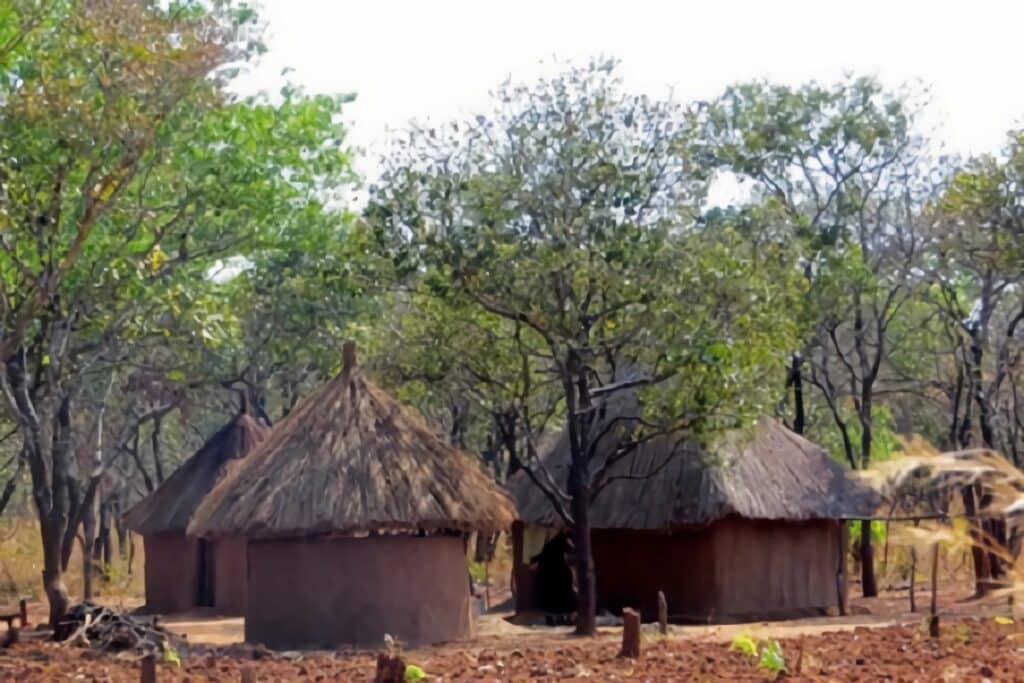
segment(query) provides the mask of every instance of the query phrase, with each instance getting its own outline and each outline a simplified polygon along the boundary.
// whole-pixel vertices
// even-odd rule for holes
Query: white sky
[[[508,76],[526,81],[550,69],[552,58],[582,60],[598,54],[617,56],[628,88],[682,101],[713,97],[730,83],[761,77],[792,84],[812,79],[832,82],[847,72],[875,75],[891,86],[919,82],[930,86],[933,103],[927,124],[956,153],[997,151],[1008,128],[1024,122],[1024,55],[1019,34],[1024,23],[1024,2],[987,0],[720,0],[630,1],[522,0],[262,0],[262,16],[269,24],[269,52],[240,88],[278,90],[282,67],[294,68],[290,78],[314,92],[356,92],[358,100],[347,108],[351,143],[366,150],[370,158],[359,165],[370,174],[391,128],[401,128],[411,117],[441,121],[486,107],[488,91]]]

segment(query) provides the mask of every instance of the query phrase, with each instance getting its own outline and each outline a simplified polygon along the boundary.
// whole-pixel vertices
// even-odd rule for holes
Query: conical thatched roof
[[[612,481],[594,500],[591,510],[592,527],[661,530],[684,526],[705,525],[729,516],[760,520],[800,520],[872,517],[879,500],[873,490],[853,480],[824,450],[769,418],[761,418],[752,428],[725,434],[710,451],[702,451],[691,445],[678,445],[670,438],[653,439],[640,445],[635,453],[612,466],[611,475],[631,477]],[[521,521],[549,526],[561,526],[561,520],[539,488],[521,471],[508,484],[517,502]],[[554,478],[563,484],[567,479],[569,460],[568,442],[564,437],[542,458]],[[591,471],[598,471],[617,441],[611,436],[601,444]]]
[[[229,462],[245,457],[266,435],[268,429],[246,414],[240,414],[221,428],[191,457],[154,491],[124,514],[126,526],[143,535],[175,532],[184,533],[196,509],[204,497],[225,475]]]
[[[259,538],[372,532],[399,533],[448,530],[493,532],[509,527],[515,516],[513,503],[469,455],[447,444],[415,411],[400,404],[366,378],[354,363],[354,350],[347,346],[345,369],[331,381],[304,399],[296,409],[277,425],[266,441],[208,495],[198,510],[188,532],[197,535],[243,534]]]

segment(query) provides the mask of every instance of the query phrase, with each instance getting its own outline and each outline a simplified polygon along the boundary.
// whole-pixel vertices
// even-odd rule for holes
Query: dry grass
[[[918,568],[927,568],[929,553],[937,544],[941,552],[940,566],[951,557],[968,558],[972,544],[979,542],[986,551],[1000,557],[1007,574],[999,580],[1003,587],[994,593],[1005,595],[1019,611],[1024,601],[1024,553],[1006,547],[987,536],[977,537],[978,532],[966,517],[958,491],[971,485],[990,499],[986,514],[1007,520],[1010,535],[1024,533],[1024,474],[999,454],[987,449],[939,453],[920,441],[910,442],[905,456],[889,462],[868,475],[875,487],[894,503],[890,509],[903,508],[902,513],[925,514],[944,508],[950,520],[926,520],[915,526],[901,524],[890,539],[890,544],[922,558]],[[970,568],[970,559],[960,562]]]
[[[42,554],[38,525],[35,520],[28,518],[4,517],[0,519],[0,605],[9,604],[24,596],[37,600],[43,598],[41,586]],[[132,574],[128,574],[128,561],[119,556],[115,534],[112,538],[114,561],[106,570],[107,579],[96,581],[96,597],[109,604],[124,600],[134,600],[144,595],[144,564],[143,545],[140,538],[136,538]],[[76,545],[65,580],[73,599],[80,599],[82,592],[82,566],[80,548]]]

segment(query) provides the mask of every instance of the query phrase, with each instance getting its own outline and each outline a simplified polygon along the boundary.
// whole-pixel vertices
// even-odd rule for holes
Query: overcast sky
[[[792,84],[809,80],[834,81],[847,72],[876,75],[890,86],[919,82],[930,86],[933,105],[926,125],[937,130],[950,152],[967,153],[999,150],[1006,130],[1024,121],[1024,57],[1019,34],[1024,22],[1024,3],[1017,0],[926,1],[910,0],[696,0],[692,1],[458,0],[262,0],[262,15],[269,25],[269,52],[242,84],[242,90],[278,89],[283,67],[295,69],[289,77],[314,92],[356,92],[358,99],[346,111],[351,124],[350,141],[374,156],[382,150],[389,128],[400,128],[411,118],[442,120],[484,108],[488,91],[508,76],[524,81],[549,70],[553,60],[582,60],[598,54],[617,56],[628,88],[685,101],[714,96],[730,83],[761,77]]]

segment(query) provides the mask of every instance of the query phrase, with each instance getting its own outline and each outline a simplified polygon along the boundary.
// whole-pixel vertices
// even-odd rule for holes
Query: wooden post
[[[939,542],[933,543],[932,558],[931,593],[931,605],[929,625],[929,633],[932,638],[939,638],[939,618],[937,610],[937,595],[938,575],[939,553]]]
[[[910,549],[911,551],[911,560],[910,575],[909,590],[910,612],[916,612],[916,584],[917,556],[916,547],[912,544]],[[920,519],[914,519],[914,525],[916,529],[920,523]]]
[[[658,591],[657,595],[658,613],[659,631],[662,636],[667,635],[668,619],[668,614],[667,601],[663,591]]]
[[[28,614],[27,603],[26,599],[21,599],[19,602],[19,611],[20,627],[23,629],[29,626],[28,618]]]
[[[140,683],[156,683],[156,661],[154,655],[146,655],[141,661],[141,672]]]
[[[485,610],[490,610],[491,606],[490,583],[489,569],[490,563],[489,559],[485,561]]]
[[[374,683],[404,683],[405,671],[406,666],[404,661],[400,657],[381,652],[377,658],[376,671],[374,679]]]
[[[640,654],[640,629],[641,621],[639,612],[630,608],[623,608],[623,627],[622,646],[619,656],[629,658],[639,658]]]
[[[837,566],[836,575],[836,583],[838,610],[840,616],[846,616],[847,612],[847,593],[846,564],[847,560],[846,553],[848,542],[847,522],[843,521],[839,521],[838,548]]]
[[[246,667],[242,668],[241,673],[241,683],[257,683],[257,679],[255,671],[252,667]]]

